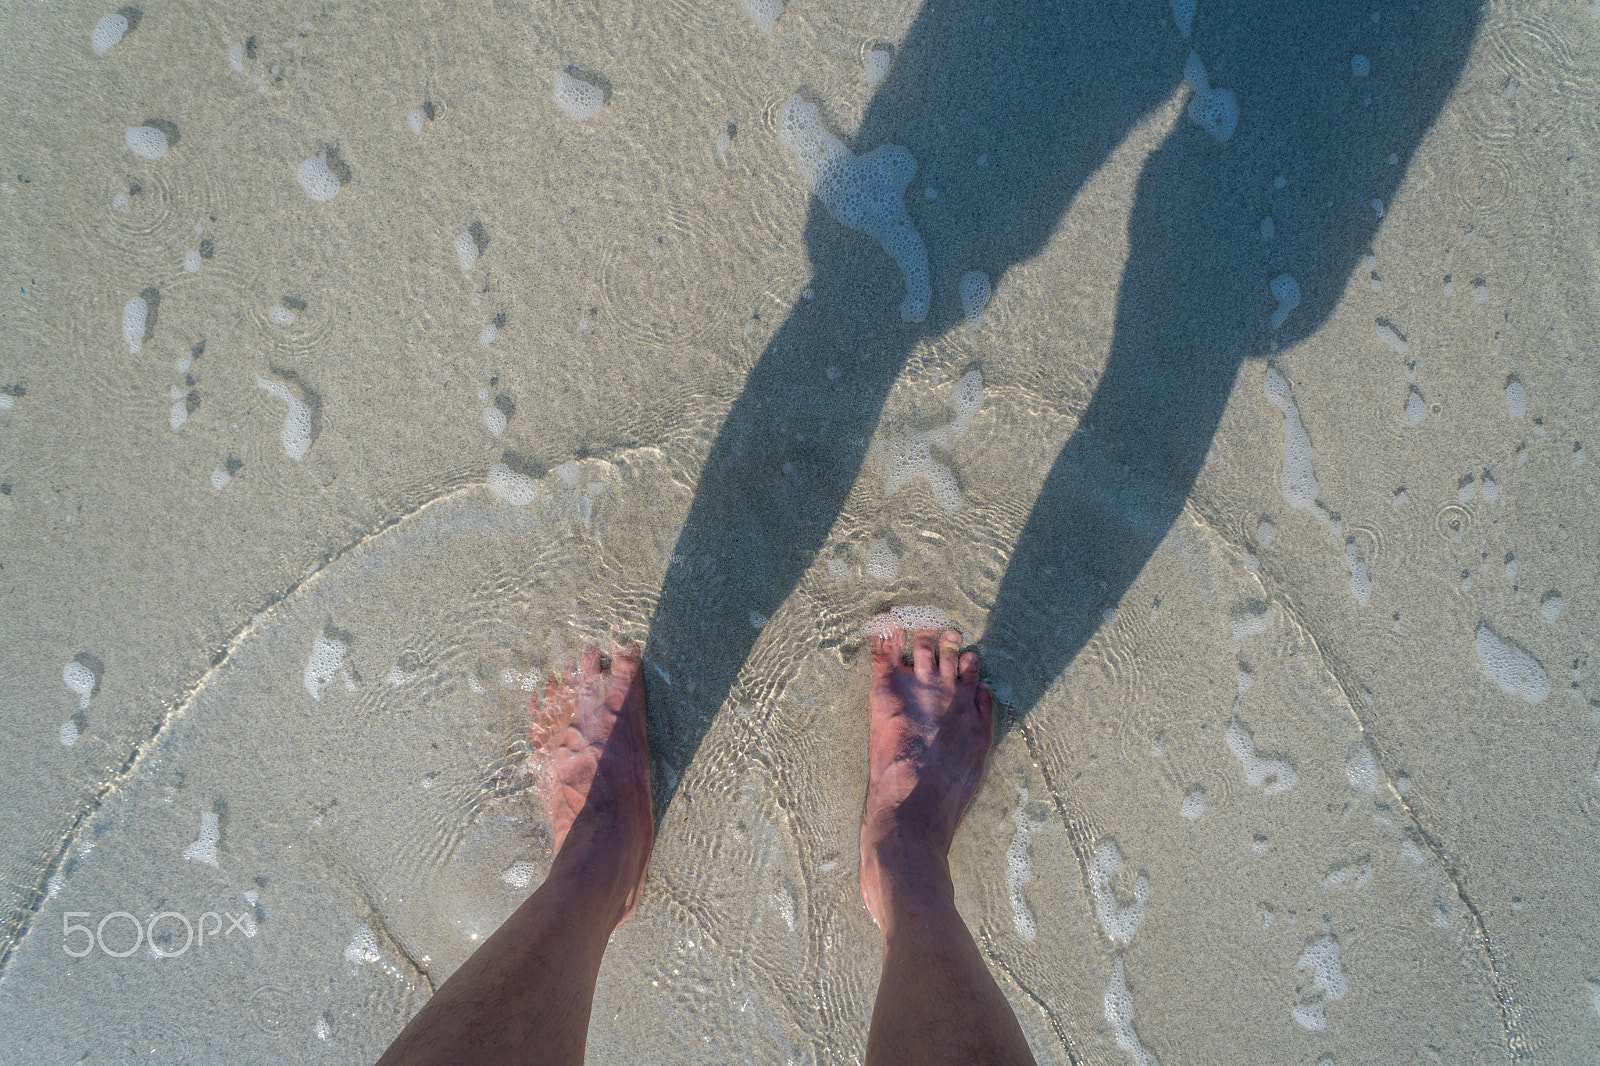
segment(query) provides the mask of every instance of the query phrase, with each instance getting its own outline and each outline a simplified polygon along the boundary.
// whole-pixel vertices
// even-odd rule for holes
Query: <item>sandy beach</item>
[[[1130,4],[427,2],[415,5],[12,4],[0,18],[8,130],[0,206],[0,1057],[14,1063],[373,1061],[429,996],[542,880],[552,855],[526,733],[529,695],[589,639],[643,643],[659,827],[643,903],[608,949],[590,1029],[589,1062],[817,1064],[861,1062],[881,955],[857,886],[857,829],[866,781],[866,631],[880,615],[948,619],[979,645],[1001,711],[988,772],[951,855],[959,905],[1041,1063],[1594,1063],[1600,1048],[1600,11],[1585,0],[1298,5],[1143,0]]]

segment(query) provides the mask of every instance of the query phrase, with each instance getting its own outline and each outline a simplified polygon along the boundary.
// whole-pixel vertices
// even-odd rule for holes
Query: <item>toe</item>
[[[640,648],[631,642],[621,644],[613,643],[610,648],[608,672],[612,679],[626,685],[631,684],[642,671],[642,653]]]
[[[596,645],[592,643],[586,646],[583,652],[581,667],[582,673],[587,676],[595,676],[602,672],[600,651]]]
[[[977,684],[980,670],[980,660],[978,654],[972,651],[968,651],[960,655],[958,679],[961,683],[969,687]]]
[[[888,677],[900,665],[904,647],[905,635],[903,631],[897,628],[891,628],[877,636],[874,642],[872,656],[873,673],[876,678]]]
[[[975,702],[983,728],[987,731],[992,729],[994,706],[994,698],[987,685],[980,683],[977,688]]]
[[[923,681],[932,680],[936,673],[936,655],[937,633],[932,630],[917,630],[913,637],[913,664],[916,677]]]
[[[938,663],[940,676],[946,683],[953,683],[957,680],[959,653],[962,635],[959,631],[952,628],[945,630],[940,634],[938,648]]]

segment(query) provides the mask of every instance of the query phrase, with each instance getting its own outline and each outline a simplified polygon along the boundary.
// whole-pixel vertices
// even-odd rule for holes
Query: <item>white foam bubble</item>
[[[1527,403],[1526,390],[1520,379],[1513,375],[1507,380],[1505,387],[1505,397],[1511,416],[1519,419],[1525,416]]]
[[[498,327],[493,321],[481,328],[478,338],[480,345],[487,346],[492,345],[497,337],[498,331]]]
[[[769,901],[777,912],[780,919],[791,933],[795,930],[795,899],[786,885],[779,885],[773,889],[769,896]]]
[[[215,468],[210,477],[210,483],[214,490],[220,490],[227,486],[233,480],[232,476],[223,468]]]
[[[185,424],[189,416],[188,406],[182,389],[173,385],[168,392],[171,403],[169,410],[169,425],[172,431],[176,432]]]
[[[1427,418],[1429,411],[1424,397],[1416,387],[1412,385],[1409,389],[1407,398],[1403,411],[1404,423],[1409,429],[1420,425]]]
[[[874,616],[855,632],[856,636],[875,637],[887,634],[896,629],[911,632],[922,630],[940,631],[946,628],[960,628],[943,609],[933,605],[903,605],[894,607],[889,611]]]
[[[505,413],[497,407],[487,407],[482,410],[482,420],[491,434],[497,438],[501,437],[507,427],[507,419]]]
[[[344,958],[353,964],[378,963],[382,958],[375,935],[372,929],[366,925],[360,925],[355,930],[351,940],[344,950]]]
[[[407,113],[406,120],[408,129],[415,135],[420,136],[425,128],[426,116],[422,109],[416,108]]]
[[[1184,78],[1193,92],[1186,113],[1191,120],[1209,133],[1220,143],[1230,139],[1237,125],[1239,110],[1235,94],[1230,90],[1212,88],[1206,68],[1198,55],[1190,52],[1185,65]]]
[[[955,418],[948,436],[950,440],[956,439],[965,434],[973,417],[981,407],[983,396],[983,386],[981,373],[975,369],[963,374],[953,387],[949,402]]]
[[[931,283],[926,246],[913,226],[904,201],[904,193],[918,167],[907,148],[886,144],[858,158],[824,126],[819,109],[796,94],[787,99],[779,115],[778,132],[811,188],[832,217],[842,225],[873,237],[900,269],[907,292],[899,310],[904,321],[923,322],[931,304]]]
[[[494,495],[512,506],[521,507],[530,503],[538,496],[538,484],[533,478],[515,471],[503,463],[496,463],[490,469],[487,476],[487,487]]]
[[[469,231],[463,231],[454,239],[453,246],[462,273],[470,272],[480,256],[478,245]]]
[[[1332,525],[1332,518],[1318,501],[1319,488],[1313,466],[1313,448],[1287,381],[1277,369],[1269,366],[1265,373],[1265,396],[1283,414],[1283,443],[1280,488],[1285,500],[1294,508],[1310,512],[1326,525]]]
[[[537,871],[535,864],[525,861],[520,861],[513,864],[501,874],[501,881],[514,889],[526,889]]]
[[[1592,998],[1592,1004],[1597,1014],[1600,1014],[1600,982],[1595,982],[1591,981],[1587,983],[1588,990]],[[1600,14],[1600,8],[1597,8],[1597,14]],[[1600,4],[1600,0],[1597,0],[1597,4]]]
[[[1301,290],[1293,277],[1285,273],[1275,277],[1269,284],[1269,292],[1278,304],[1272,316],[1271,325],[1274,330],[1281,328],[1290,313],[1298,307],[1301,301]]]
[[[215,813],[208,811],[201,814],[201,825],[198,839],[186,847],[182,854],[183,859],[202,863],[215,868],[219,867],[217,852],[220,836],[219,816]]]
[[[1350,574],[1349,587],[1358,604],[1363,607],[1368,605],[1372,590],[1372,583],[1363,553],[1354,539],[1347,541],[1345,549],[1346,564]]]
[[[196,273],[201,269],[203,258],[198,249],[190,249],[185,252],[183,264],[185,271],[191,273]]]
[[[784,3],[780,0],[741,0],[743,9],[763,34],[770,36],[775,32],[778,20],[784,12]]]
[[[1180,815],[1193,823],[1203,814],[1206,805],[1204,788],[1197,786],[1190,789],[1182,801],[1180,808]]]
[[[958,287],[959,296],[966,324],[972,328],[977,328],[981,325],[984,312],[988,305],[992,294],[991,285],[987,275],[979,271],[969,271],[961,277]]]
[[[130,354],[138,354],[142,346],[150,309],[147,301],[141,296],[134,296],[125,303],[122,314],[122,325],[123,335]]]
[[[319,202],[328,202],[340,192],[341,184],[338,178],[328,164],[326,151],[302,162],[297,169],[296,176],[297,181],[308,196],[313,200]]]
[[[1262,759],[1257,755],[1252,735],[1238,719],[1233,719],[1226,733],[1225,741],[1229,749],[1240,762],[1247,782],[1250,786],[1261,788],[1264,794],[1270,796],[1292,789],[1298,782],[1298,774],[1288,763],[1280,760]]]
[[[1550,623],[1556,622],[1562,611],[1564,604],[1561,594],[1555,590],[1548,590],[1542,597],[1540,603],[1541,614],[1546,621]]]
[[[1263,239],[1267,241],[1273,240],[1275,235],[1275,226],[1273,220],[1270,216],[1265,216],[1261,219],[1260,226],[1260,232]]]
[[[562,112],[573,120],[582,121],[595,117],[604,109],[605,93],[600,87],[563,71],[556,74],[553,80],[553,99]]]
[[[1521,698],[1531,705],[1536,705],[1549,695],[1550,687],[1548,676],[1540,663],[1518,645],[1498,635],[1485,624],[1480,624],[1476,632],[1475,650],[1484,673],[1507,695]]]
[[[296,311],[281,305],[275,305],[267,310],[267,318],[269,323],[280,328],[293,325],[297,318]]]
[[[1120,904],[1115,887],[1118,876],[1127,870],[1126,864],[1114,843],[1107,841],[1097,845],[1088,866],[1094,898],[1094,909],[1097,920],[1106,934],[1115,944],[1124,945],[1130,942],[1144,916],[1149,895],[1149,882],[1145,875],[1139,874],[1135,880],[1132,901],[1125,906]]]
[[[97,683],[94,672],[82,663],[75,661],[67,663],[63,668],[62,675],[63,684],[77,697],[80,710],[87,708]]]
[[[900,564],[900,557],[895,553],[887,540],[882,538],[873,538],[869,543],[866,566],[867,573],[876,580],[885,582],[892,581],[897,574]]]
[[[1114,959],[1112,976],[1104,995],[1104,1018],[1113,1031],[1116,1044],[1136,1066],[1159,1066],[1158,1059],[1140,1044],[1134,1025],[1132,996],[1126,985],[1124,962],[1120,955]]]
[[[1487,471],[1482,474],[1480,492],[1485,502],[1492,503],[1498,502],[1500,495],[1498,484]]]
[[[295,395],[285,383],[256,376],[256,385],[287,404],[288,410],[280,434],[281,445],[286,455],[297,462],[303,459],[309,449],[312,438],[312,411],[308,404]]]
[[[1375,327],[1375,334],[1378,340],[1392,349],[1400,355],[1408,355],[1410,351],[1409,343],[1391,326],[1383,323],[1377,323]]]
[[[1028,840],[1034,827],[1027,813],[1028,791],[1018,785],[1018,803],[1012,815],[1015,826],[1015,831],[1006,854],[1007,870],[1005,878],[1014,921],[1014,927],[1020,939],[1029,942],[1034,941],[1037,931],[1036,921],[1022,890],[1034,878]]]
[[[129,20],[120,12],[113,12],[102,16],[96,23],[91,32],[90,43],[93,50],[97,55],[103,55],[111,48],[121,41],[130,28]]]
[[[1220,143],[1228,141],[1236,130],[1240,113],[1236,95],[1230,89],[1209,89],[1194,94],[1188,106],[1186,113],[1190,120],[1210,134]]]
[[[865,80],[869,86],[875,87],[883,82],[888,76],[893,58],[892,53],[888,48],[880,46],[871,49],[864,53],[862,59]]]
[[[1373,753],[1366,746],[1360,746],[1349,756],[1346,767],[1347,780],[1351,789],[1370,795],[1375,795],[1381,782],[1381,776]]]
[[[1369,859],[1343,865],[1330,871],[1324,878],[1324,883],[1331,887],[1340,887],[1348,885],[1354,889],[1360,889],[1370,881],[1373,875],[1373,867]]]
[[[315,639],[313,648],[303,673],[303,682],[306,690],[318,701],[322,691],[342,669],[348,648],[345,642],[327,636],[323,631],[319,631]]]
[[[1366,77],[1370,74],[1371,66],[1369,58],[1362,54],[1354,54],[1351,58],[1351,68],[1352,76],[1358,78],[1362,78]]]
[[[243,42],[235,42],[230,45],[228,56],[230,68],[235,72],[243,72],[244,68],[245,50]]]
[[[167,135],[160,129],[149,125],[127,128],[124,139],[127,149],[137,155],[150,160],[160,159],[167,151],[169,146]]]
[[[1236,646],[1248,638],[1264,634],[1269,627],[1271,619],[1270,605],[1262,604],[1257,607],[1249,607],[1234,612],[1230,618],[1230,631]]]
[[[1305,948],[1297,961],[1296,971],[1311,970],[1311,987],[1297,992],[1292,1016],[1296,1023],[1311,1031],[1321,1031],[1326,1028],[1326,1005],[1343,999],[1348,991],[1347,979],[1341,964],[1338,943],[1331,935],[1324,935]]]
[[[1175,25],[1184,39],[1188,39],[1191,35],[1194,18],[1197,10],[1197,0],[1171,0],[1171,7]]]
[[[870,461],[885,471],[885,496],[892,496],[916,480],[925,480],[939,506],[950,512],[958,511],[964,503],[955,474],[932,454],[935,447],[947,450],[967,433],[973,417],[982,406],[982,377],[978,370],[970,370],[954,384],[949,401],[953,415],[951,422],[929,429],[919,430],[901,427],[890,431],[871,448]]]
[[[60,726],[58,733],[58,739],[62,745],[69,748],[75,745],[79,735],[78,727],[73,720],[69,719]]]

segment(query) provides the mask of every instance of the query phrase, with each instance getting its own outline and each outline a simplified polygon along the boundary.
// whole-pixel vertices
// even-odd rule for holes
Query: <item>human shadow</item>
[[[929,251],[935,301],[925,322],[912,326],[895,320],[903,286],[893,263],[868,238],[844,229],[813,199],[805,232],[816,298],[798,302],[766,347],[712,445],[651,620],[647,656],[663,684],[651,684],[651,749],[671,768],[686,768],[725,698],[759,699],[731,691],[765,621],[792,592],[822,546],[863,461],[887,394],[913,346],[960,323],[955,280],[968,269],[983,269],[1001,291],[1007,271],[1041,251],[1082,186],[1136,125],[1179,92],[1190,50],[1202,56],[1213,87],[1234,91],[1243,116],[1225,144],[1183,118],[1147,160],[1136,191],[1110,356],[1092,399],[1045,481],[999,587],[983,642],[990,669],[1004,680],[1011,714],[1023,716],[1094,632],[1104,607],[1119,600],[1182,510],[1243,360],[1305,337],[1326,318],[1371,240],[1412,154],[1454,85],[1476,32],[1479,0],[1427,0],[1402,12],[1348,1],[1303,6],[1253,0],[1203,6],[1186,41],[1159,0],[1130,5],[1044,2],[992,5],[926,0],[850,146],[859,153],[887,143],[906,146],[920,167],[906,200]],[[1274,333],[1268,281],[1284,271],[1298,278],[1304,301]],[[658,822],[677,790],[670,770],[656,780]],[[1356,53],[1371,57],[1369,76],[1352,75]],[[1264,242],[1259,222],[1274,216],[1275,237]]]

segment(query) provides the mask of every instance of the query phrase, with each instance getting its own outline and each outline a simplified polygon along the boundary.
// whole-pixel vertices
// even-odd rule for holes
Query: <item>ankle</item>
[[[593,906],[608,913],[616,910],[619,922],[643,879],[650,851],[648,835],[642,841],[629,834],[593,831],[581,821],[569,833],[554,857],[545,884],[571,899],[574,905]]]
[[[863,896],[886,941],[892,934],[917,925],[928,915],[954,906],[954,891],[946,855],[943,849],[913,835],[903,835],[892,832],[870,841],[863,839],[861,858],[861,879]]]

